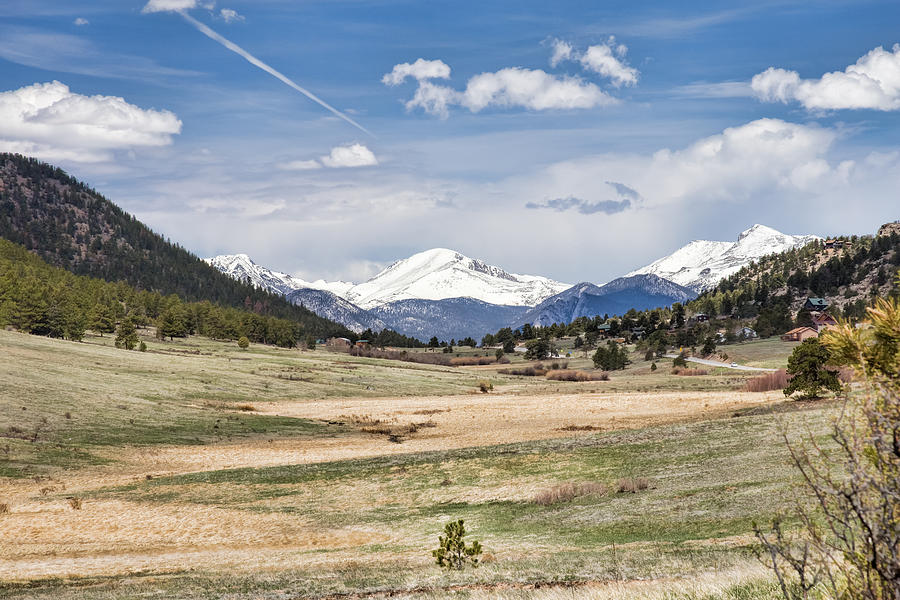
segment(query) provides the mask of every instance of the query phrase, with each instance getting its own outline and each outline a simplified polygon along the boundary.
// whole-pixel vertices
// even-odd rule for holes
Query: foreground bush
[[[788,376],[785,369],[780,369],[774,372],[770,372],[748,380],[744,386],[744,390],[750,392],[764,392],[778,390],[782,390],[788,385]]]
[[[830,436],[837,449],[823,449],[819,440],[809,438],[801,442],[789,439],[787,429],[783,432],[793,464],[800,472],[807,494],[800,498],[792,518],[800,524],[796,535],[785,531],[777,519],[767,532],[754,524],[754,529],[763,550],[763,556],[775,573],[785,598],[817,598],[887,600],[900,598],[900,432],[900,303],[881,299],[867,311],[872,328],[859,330],[846,323],[823,334],[821,342],[833,363],[852,366],[865,387],[861,393],[848,395],[844,408],[833,422]]]

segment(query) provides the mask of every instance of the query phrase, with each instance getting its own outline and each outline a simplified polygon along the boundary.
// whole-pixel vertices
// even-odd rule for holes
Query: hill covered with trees
[[[22,246],[42,258],[48,263],[74,273],[114,282],[122,281],[137,289],[167,295],[176,294],[183,300],[193,302],[208,301],[215,304],[238,308],[261,315],[291,320],[301,325],[308,334],[323,337],[334,335],[354,337],[349,330],[302,307],[291,304],[283,298],[237,281],[219,272],[185,249],[159,235],[94,190],[57,168],[43,162],[16,154],[0,153],[0,236]]]

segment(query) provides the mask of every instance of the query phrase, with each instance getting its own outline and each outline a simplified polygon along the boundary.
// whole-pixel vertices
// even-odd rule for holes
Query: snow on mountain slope
[[[299,288],[288,293],[285,299],[294,304],[301,305],[319,315],[339,323],[359,334],[368,328],[378,332],[386,327],[386,323],[371,312],[360,308],[347,300],[328,290],[307,288]]]
[[[544,301],[521,316],[512,326],[518,327],[525,323],[530,323],[536,326],[546,326],[556,323],[569,323],[580,317],[592,317],[606,315],[622,315],[631,309],[642,310],[668,306],[675,302],[684,302],[695,298],[697,294],[693,291],[653,274],[642,274],[619,278],[601,286],[586,282],[580,283]]]
[[[511,306],[534,306],[546,298],[566,289],[571,286],[542,277],[512,274],[476,259],[472,259],[452,250],[437,248],[419,253],[394,263],[365,283],[354,286],[345,294],[347,299],[364,308],[371,308],[400,300],[413,299],[438,300],[463,297],[472,298],[493,304]]]
[[[280,295],[286,295],[295,289],[312,289],[328,291],[342,297],[354,284],[346,282],[327,282],[321,279],[311,283],[284,273],[272,270],[257,264],[246,254],[237,254],[233,255],[221,255],[203,260],[221,272],[233,278]]]
[[[714,287],[723,278],[731,275],[752,262],[766,255],[782,252],[805,245],[820,238],[814,235],[788,235],[766,226],[756,224],[740,234],[736,242],[707,241],[703,240],[693,241],[669,255],[626,275],[653,274],[699,292]]]

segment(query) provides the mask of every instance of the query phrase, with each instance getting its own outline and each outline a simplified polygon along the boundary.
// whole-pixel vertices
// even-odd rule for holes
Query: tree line
[[[302,343],[308,334],[303,325],[296,321],[218,305],[207,301],[187,303],[174,294],[167,295],[134,288],[123,282],[113,283],[90,277],[77,275],[50,265],[24,248],[7,240],[0,239],[0,327],[10,327],[32,334],[80,341],[88,329],[102,334],[113,334],[124,322],[135,328],[155,324],[158,337],[170,339],[195,334],[219,340],[236,340],[244,336],[253,342],[291,348]]]

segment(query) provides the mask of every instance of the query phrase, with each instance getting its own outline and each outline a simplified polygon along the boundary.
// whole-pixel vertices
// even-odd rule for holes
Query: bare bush
[[[81,510],[83,505],[83,501],[79,498],[74,496],[67,499],[69,506],[74,510]]]
[[[460,357],[452,358],[449,362],[450,366],[477,366],[493,364],[497,362],[496,357],[476,357]]]
[[[551,370],[546,373],[547,380],[580,382],[593,381],[604,381],[609,379],[608,374],[604,372],[592,372],[576,370],[561,369],[559,370]]]
[[[750,392],[764,392],[778,390],[783,390],[788,384],[789,378],[785,369],[780,369],[774,372],[770,372],[748,380],[744,386],[744,390]]]
[[[616,486],[617,493],[636,493],[650,488],[650,483],[648,479],[643,477],[638,477],[634,478],[622,478],[617,481]]]
[[[800,525],[793,533],[785,533],[778,519],[767,532],[754,523],[754,530],[762,548],[762,559],[774,570],[785,598],[849,598],[865,600],[888,600],[900,598],[900,415],[900,302],[880,299],[867,311],[871,327],[860,330],[846,323],[824,333],[820,338],[835,363],[852,367],[864,386],[860,393],[849,394],[838,417],[832,421],[830,436],[835,448],[824,448],[811,432],[801,440],[792,439],[786,426],[782,432],[792,460],[804,483],[792,516]]]
[[[606,495],[609,490],[605,485],[599,483],[589,482],[584,483],[564,483],[540,492],[533,498],[533,502],[538,505],[547,506],[564,502],[569,502],[578,497],[589,495]]]
[[[493,384],[489,381],[483,380],[478,382],[478,387],[481,392],[486,394],[493,390]]]
[[[500,374],[535,377],[536,376],[540,377],[546,375],[547,370],[543,369],[541,364],[541,368],[530,366],[521,368],[505,369],[498,371]]]
[[[7,514],[11,511],[10,507],[8,503],[0,503],[0,514]]]
[[[672,374],[678,376],[703,376],[708,375],[708,371],[704,369],[694,368],[687,368],[677,367],[672,370]]]
[[[244,412],[252,412],[257,410],[254,405],[247,403],[242,403],[244,404],[239,404],[234,407],[236,410]]]

